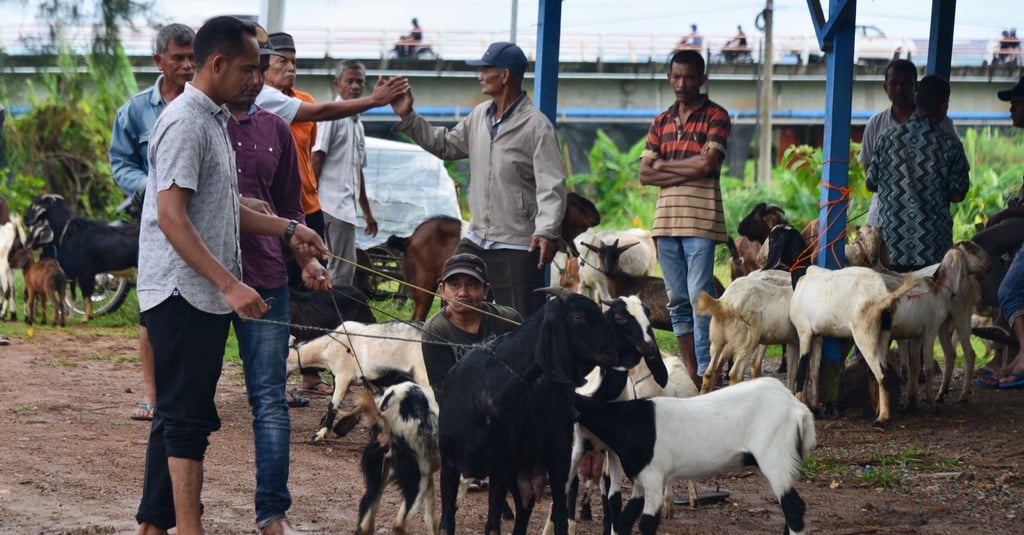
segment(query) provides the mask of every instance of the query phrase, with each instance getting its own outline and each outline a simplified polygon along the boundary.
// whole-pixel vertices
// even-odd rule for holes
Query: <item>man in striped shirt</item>
[[[704,60],[697,51],[678,51],[672,58],[668,78],[676,97],[676,102],[653,120],[641,160],[640,179],[642,184],[660,187],[652,233],[657,243],[659,258],[669,297],[668,307],[682,359],[695,383],[700,384],[700,377],[710,363],[709,316],[695,314],[693,305],[702,291],[717,297],[713,284],[714,252],[716,244],[727,240],[719,178],[730,129],[730,119],[726,110],[708,99],[700,90],[707,80]]]

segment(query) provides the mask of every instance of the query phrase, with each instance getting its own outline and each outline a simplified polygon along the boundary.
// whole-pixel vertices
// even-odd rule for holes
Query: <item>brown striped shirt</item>
[[[701,237],[723,242],[727,239],[721,191],[719,183],[720,171],[716,170],[703,179],[693,180],[674,186],[662,187],[659,195],[652,232],[652,236],[689,237]],[[680,119],[678,102],[652,120],[642,158],[653,159],[680,160],[698,155],[705,151],[717,151],[719,159],[724,159],[731,124],[728,113],[725,109],[705,97],[704,103],[688,115],[685,125]]]

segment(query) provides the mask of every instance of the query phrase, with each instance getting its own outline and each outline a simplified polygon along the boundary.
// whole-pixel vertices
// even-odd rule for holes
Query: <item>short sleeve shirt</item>
[[[940,262],[944,254],[952,245],[952,217],[949,206],[952,197],[964,195],[969,188],[969,165],[960,140],[926,117],[915,114],[903,125],[891,128],[882,134],[877,143],[866,178],[868,188],[874,190],[879,203],[879,224],[893,264],[903,266],[924,266]]]
[[[226,128],[230,115],[226,108],[216,104],[191,84],[187,84],[183,93],[168,105],[155,123],[149,145],[150,171],[147,180],[147,192],[161,192],[174,185],[192,191],[185,211],[207,249],[234,277],[241,278],[241,263],[239,239],[239,196],[235,170],[235,154],[231,147]],[[157,194],[146,194],[140,228],[139,270],[137,288],[141,311],[146,311],[166,300],[176,290],[192,306],[202,311],[214,314],[228,314],[233,310],[219,289],[185,262],[171,245],[157,224]]]
[[[312,152],[324,152],[318,187],[319,199],[323,211],[336,219],[352,224],[356,223],[356,203],[360,189],[360,172],[367,164],[364,128],[357,115],[332,121],[317,122],[317,136]]]
[[[723,242],[727,239],[722,198],[719,180],[721,171],[715,170],[703,179],[691,180],[679,185],[662,187],[659,193],[652,232],[653,237],[700,237]],[[705,151],[716,151],[724,158],[731,125],[728,113],[724,108],[705,98],[705,102],[688,116],[684,125],[679,114],[679,103],[675,104],[654,119],[649,130],[643,157],[651,159],[680,160],[698,155]]]

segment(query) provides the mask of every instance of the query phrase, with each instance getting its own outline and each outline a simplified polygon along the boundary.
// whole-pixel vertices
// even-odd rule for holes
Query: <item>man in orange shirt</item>
[[[358,114],[371,108],[386,105],[409,90],[409,82],[400,76],[378,81],[371,96],[334,102],[316,103],[311,95],[294,88],[296,72],[296,47],[293,37],[289,34],[281,32],[269,35],[269,43],[280,56],[271,56],[270,63],[265,75],[265,84],[257,98],[256,105],[280,116],[290,123],[298,156],[298,162],[302,183],[301,202],[307,225],[323,238],[324,232],[324,222],[317,191],[318,186],[311,160],[311,151],[316,139],[316,121],[335,120]],[[315,371],[303,369],[303,392],[314,394],[330,395],[334,390],[323,381]],[[295,262],[289,262],[289,285],[301,286],[301,272]]]
[[[299,170],[302,181],[301,202],[308,226],[323,236],[323,218],[317,192],[317,181],[311,164],[311,149],[316,138],[316,123],[307,121],[300,122],[292,120],[290,125],[298,155]],[[293,38],[290,34],[281,32],[269,35],[271,45],[280,55],[271,57],[270,65],[266,72],[265,83],[289,97],[293,97],[312,105],[316,101],[311,94],[294,88],[296,73],[296,50]]]

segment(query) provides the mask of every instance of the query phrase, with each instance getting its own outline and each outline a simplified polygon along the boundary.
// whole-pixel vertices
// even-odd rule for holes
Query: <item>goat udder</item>
[[[547,481],[546,473],[543,466],[535,466],[532,473],[520,473],[517,479],[517,484],[523,504],[527,504],[533,499],[542,497],[544,488]]]

